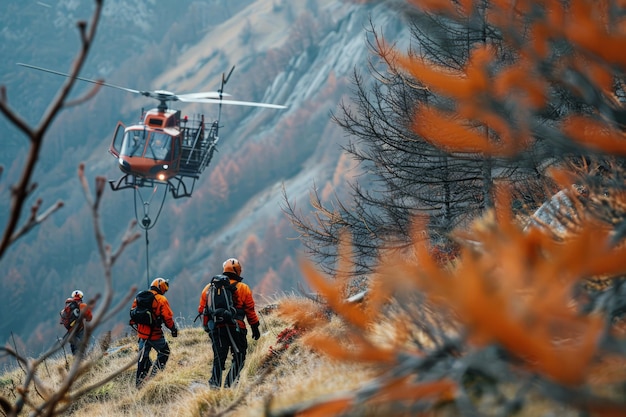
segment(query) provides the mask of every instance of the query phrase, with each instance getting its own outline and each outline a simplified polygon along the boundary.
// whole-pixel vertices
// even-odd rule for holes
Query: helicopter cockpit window
[[[126,131],[121,150],[120,155],[123,156],[142,156],[145,145],[147,133],[145,130],[130,130]]]
[[[171,136],[164,133],[158,132],[153,132],[151,135],[147,150],[145,156],[148,158],[152,158],[156,160],[170,160],[171,140]]]

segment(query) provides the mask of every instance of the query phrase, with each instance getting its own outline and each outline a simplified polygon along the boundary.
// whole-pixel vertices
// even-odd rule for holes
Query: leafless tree
[[[87,349],[90,338],[98,328],[128,304],[137,289],[132,287],[118,304],[113,305],[112,267],[127,246],[140,237],[139,233],[134,231],[134,222],[130,224],[118,248],[114,250],[107,244],[100,226],[99,207],[106,183],[106,178],[96,177],[95,192],[91,192],[81,163],[78,174],[92,216],[96,242],[104,271],[104,291],[102,296],[98,294],[88,301],[88,305],[94,312],[92,321],[85,324],[85,333],[66,376],[58,387],[48,387],[38,376],[38,370],[45,361],[61,349],[74,333],[69,331],[60,343],[56,343],[37,358],[29,359],[11,347],[0,348],[0,352],[14,358],[24,372],[23,382],[16,391],[17,398],[13,404],[7,398],[0,398],[0,406],[6,416],[19,416],[25,408],[30,410],[30,415],[41,416],[54,416],[63,414],[77,398],[109,381],[134,364],[135,360],[94,384],[73,390],[76,379],[96,363],[87,359]],[[80,104],[94,96],[100,88],[98,84],[85,95],[75,100],[68,101],[68,96],[85,61],[95,36],[102,8],[102,0],[95,0],[95,8],[90,25],[83,21],[77,23],[82,45],[73,63],[70,75],[48,107],[40,123],[33,127],[11,109],[7,101],[6,88],[0,86],[0,110],[29,140],[30,148],[18,183],[11,187],[11,207],[0,245],[0,259],[12,243],[40,224],[64,205],[60,201],[41,212],[42,201],[38,199],[31,207],[29,217],[20,225],[20,218],[28,198],[34,194],[37,185],[33,180],[33,173],[47,132],[54,119],[63,109]]]
[[[311,203],[315,212],[312,218],[299,213],[285,195],[285,209],[308,252],[325,272],[334,273],[337,257],[337,244],[342,228],[350,231],[357,260],[355,275],[371,273],[381,249],[403,249],[410,242],[411,220],[416,215],[428,215],[430,237],[437,245],[450,248],[449,232],[468,223],[493,205],[492,189],[495,182],[507,182],[513,185],[515,209],[528,212],[535,209],[555,192],[555,185],[546,172],[549,167],[584,163],[583,159],[599,159],[600,155],[570,140],[559,131],[559,122],[571,115],[591,115],[599,109],[610,109],[616,107],[594,91],[582,72],[569,69],[566,76],[562,72],[563,56],[571,56],[571,44],[555,42],[539,68],[548,88],[546,105],[528,116],[517,101],[504,98],[485,97],[480,105],[494,112],[494,119],[511,121],[511,132],[529,132],[533,144],[523,151],[509,156],[489,155],[479,151],[452,152],[417,134],[415,127],[423,121],[414,119],[416,112],[423,108],[435,109],[443,113],[454,113],[459,105],[457,100],[434,91],[407,72],[397,61],[398,49],[380,37],[372,24],[369,38],[373,58],[366,77],[355,71],[353,101],[343,105],[333,119],[353,140],[345,149],[359,162],[364,173],[352,187],[351,195],[343,201],[322,202],[315,189],[311,193]],[[474,2],[466,15],[458,16],[420,12],[413,8],[403,9],[412,32],[412,48],[405,54],[417,60],[423,59],[453,72],[463,73],[471,61],[473,50],[488,45],[495,57],[488,65],[489,75],[496,76],[519,60],[522,46],[526,41],[532,25],[530,21],[513,35],[507,28],[492,25],[486,17],[491,6],[489,1]],[[597,171],[587,173],[582,181],[597,190],[602,188],[620,190],[619,180],[610,182]],[[474,128],[490,142],[497,144],[507,140],[485,121],[476,119]],[[623,90],[618,82],[615,89],[615,100],[623,100]],[[620,111],[610,110],[606,117],[617,117],[620,124],[623,116]]]
[[[396,61],[397,51],[380,36],[372,23],[368,37],[372,58],[367,79],[356,70],[353,79],[354,91],[352,103],[342,103],[339,114],[333,114],[334,121],[345,130],[352,140],[345,148],[360,164],[365,173],[352,187],[349,203],[334,201],[326,208],[315,190],[311,194],[312,205],[316,212],[315,220],[311,220],[297,212],[286,196],[285,211],[300,234],[303,244],[325,271],[332,273],[337,256],[336,248],[341,229],[350,230],[358,261],[355,274],[370,273],[380,249],[403,249],[410,243],[411,221],[415,214],[427,215],[431,218],[430,230],[442,245],[448,245],[447,233],[466,223],[492,205],[491,190],[495,179],[526,179],[537,174],[534,166],[513,165],[488,158],[479,153],[449,153],[418,136],[412,128],[415,111],[421,106],[434,104],[451,109],[454,103],[430,90],[424,85],[406,74]],[[482,22],[469,21],[464,26],[443,18],[430,15],[411,15],[413,49],[408,54],[430,58],[453,70],[459,70],[467,63],[471,49],[476,43],[501,42],[498,34]],[[501,59],[508,59],[503,52]]]

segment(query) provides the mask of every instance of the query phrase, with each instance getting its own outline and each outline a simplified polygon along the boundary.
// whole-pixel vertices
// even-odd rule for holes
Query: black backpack
[[[65,307],[60,311],[60,324],[63,324],[66,329],[71,329],[75,324],[80,315],[80,305],[78,301],[74,299],[67,299],[65,303]]]
[[[130,324],[143,324],[151,326],[151,327],[157,324],[157,318],[154,313],[152,307],[155,297],[154,293],[148,290],[146,290],[138,293],[136,297],[136,307],[130,310]]]
[[[229,277],[222,275],[217,275],[212,278],[207,295],[205,314],[205,318],[212,321],[216,324],[234,324],[237,313],[233,300],[233,294],[236,290],[236,283],[231,285]]]

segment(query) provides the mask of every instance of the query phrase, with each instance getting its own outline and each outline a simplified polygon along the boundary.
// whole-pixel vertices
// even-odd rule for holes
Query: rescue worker
[[[75,355],[83,341],[84,335],[84,321],[90,322],[92,319],[92,312],[86,303],[83,302],[84,295],[82,291],[77,289],[72,292],[71,297],[66,300],[66,303],[72,300],[76,301],[78,303],[82,318],[79,318],[78,327],[74,333],[70,338],[69,341],[71,352],[74,356]]]
[[[152,310],[153,314],[156,319],[152,326],[145,324],[137,324],[139,356],[136,377],[136,387],[139,389],[150,372],[151,377],[164,368],[169,358],[170,353],[170,349],[162,329],[162,323],[171,331],[172,337],[177,337],[178,332],[168,300],[164,295],[169,290],[169,280],[162,278],[157,278],[152,281],[149,291],[154,294],[154,299],[152,303]],[[150,358],[150,352],[154,348],[157,353],[156,360],[154,366]],[[137,298],[134,299],[131,309],[137,306]]]
[[[260,337],[259,324],[259,319],[255,311],[255,304],[250,287],[242,281],[242,266],[236,258],[229,258],[223,264],[223,274],[229,278],[231,285],[236,286],[233,295],[233,304],[237,311],[234,323],[210,324],[207,328],[212,345],[213,355],[212,373],[209,382],[210,388],[220,388],[222,384],[222,376],[229,351],[232,355],[232,363],[224,384],[225,387],[231,387],[238,381],[239,375],[244,365],[248,346],[246,325],[243,318],[245,318],[252,329],[252,338],[257,341]],[[204,314],[210,285],[209,283],[202,291],[198,308],[199,314]]]

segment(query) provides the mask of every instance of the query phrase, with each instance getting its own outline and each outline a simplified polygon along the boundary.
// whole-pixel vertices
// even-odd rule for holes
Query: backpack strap
[[[213,319],[213,318],[209,312],[209,305],[211,293],[211,283],[208,283],[210,284],[206,287],[205,304],[204,310],[203,314],[207,317],[207,322],[206,326],[204,330],[207,332],[211,332],[213,331],[215,327],[215,323]]]
[[[237,308],[237,307],[233,305],[235,312],[234,319],[243,321],[245,317],[245,311],[242,306],[242,308]],[[236,283],[230,284],[231,290],[233,294],[233,302],[234,304],[235,293],[237,289],[237,284],[241,281],[239,280],[238,279]]]
[[[157,294],[161,295],[163,295],[157,292],[156,294],[151,291],[150,291],[152,294],[151,313],[153,317],[153,322],[151,326],[151,335],[154,329],[160,329],[162,325],[164,322],[163,317],[161,314],[157,315],[155,311],[154,305],[156,302],[158,307],[157,296]]]

